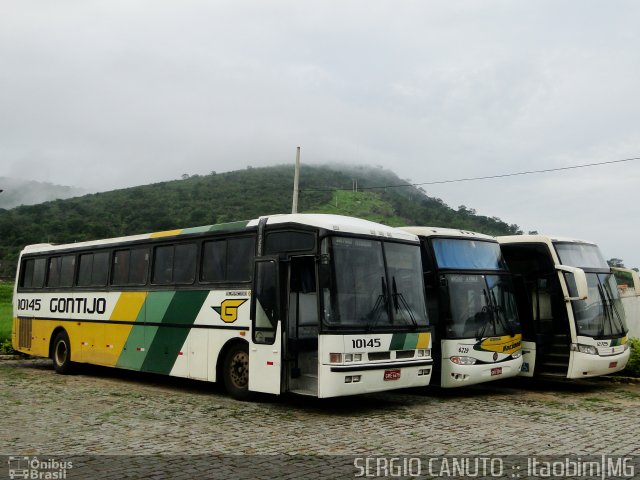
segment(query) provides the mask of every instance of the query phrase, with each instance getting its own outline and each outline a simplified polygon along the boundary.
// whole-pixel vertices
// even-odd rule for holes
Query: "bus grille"
[[[404,359],[413,358],[415,354],[415,350],[404,350],[400,351],[396,351],[396,359]]]
[[[368,353],[368,358],[370,361],[389,360],[390,358],[390,352],[386,351],[387,352],[372,352]]]
[[[21,348],[31,349],[32,331],[32,318],[20,318],[18,332],[19,330],[18,347]]]

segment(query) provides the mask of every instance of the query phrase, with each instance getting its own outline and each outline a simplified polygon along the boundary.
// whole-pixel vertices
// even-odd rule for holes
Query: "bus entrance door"
[[[282,348],[282,332],[280,319],[278,270],[279,266],[277,258],[269,257],[262,257],[255,260],[253,292],[251,301],[252,339],[249,354],[249,390],[259,392],[274,394],[281,394]]]
[[[289,361],[289,389],[298,394],[318,396],[318,299],[316,281],[316,262],[314,256],[291,257],[289,275],[289,281],[288,310],[289,314],[287,334],[287,357]]]

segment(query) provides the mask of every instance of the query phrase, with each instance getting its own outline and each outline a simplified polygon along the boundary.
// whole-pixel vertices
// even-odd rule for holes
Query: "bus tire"
[[[68,334],[63,330],[57,334],[53,343],[52,354],[53,366],[57,374],[70,374],[73,368],[73,362],[71,362],[71,348]]]
[[[226,390],[233,398],[246,401],[251,399],[254,395],[250,392],[248,387],[249,379],[249,354],[248,343],[236,343],[230,346],[225,355],[223,366],[223,379]]]

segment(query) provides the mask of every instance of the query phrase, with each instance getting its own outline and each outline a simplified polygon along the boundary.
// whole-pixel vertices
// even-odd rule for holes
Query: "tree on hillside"
[[[622,259],[616,258],[612,258],[608,260],[607,259],[607,264],[611,267],[625,268],[624,267],[624,262]]]

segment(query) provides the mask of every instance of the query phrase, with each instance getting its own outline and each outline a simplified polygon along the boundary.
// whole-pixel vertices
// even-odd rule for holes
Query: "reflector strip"
[[[274,362],[272,361],[267,361],[267,365],[272,366],[274,365]]]
[[[137,347],[136,350],[139,351],[144,351],[146,350],[142,347]]]

